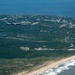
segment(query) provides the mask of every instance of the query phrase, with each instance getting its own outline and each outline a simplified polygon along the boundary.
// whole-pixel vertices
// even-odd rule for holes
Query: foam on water
[[[75,65],[75,58],[71,59],[71,60],[59,65],[58,65],[51,69],[49,69],[45,72],[37,75],[56,75],[60,73],[65,70],[69,70],[70,68],[71,67]]]

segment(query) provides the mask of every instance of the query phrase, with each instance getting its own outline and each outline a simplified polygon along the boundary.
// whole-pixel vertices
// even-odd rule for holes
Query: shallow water
[[[75,66],[74,66],[72,67],[68,70],[64,71],[59,74],[56,75],[75,75]]]

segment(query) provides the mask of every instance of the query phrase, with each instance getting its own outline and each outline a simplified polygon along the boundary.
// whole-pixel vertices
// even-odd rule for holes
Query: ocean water
[[[62,64],[58,65],[55,67],[51,69],[49,69],[45,72],[37,75],[75,75],[75,58],[74,58],[69,61],[65,62]]]
[[[64,71],[57,75],[75,75],[75,66],[72,67],[68,70]]]
[[[44,14],[55,15],[64,16],[68,16],[75,17],[75,0],[0,0],[0,14]]]

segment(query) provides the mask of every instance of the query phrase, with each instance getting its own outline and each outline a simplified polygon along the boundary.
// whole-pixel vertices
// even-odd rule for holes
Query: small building
[[[27,47],[21,46],[20,49],[26,51],[30,50],[30,48],[26,46]]]

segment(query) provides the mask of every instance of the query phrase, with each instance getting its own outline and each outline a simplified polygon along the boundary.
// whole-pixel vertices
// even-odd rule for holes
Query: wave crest
[[[55,67],[51,69],[49,69],[45,72],[37,75],[58,75],[56,74],[60,73],[65,70],[69,70],[71,68],[69,67],[75,66],[75,58],[71,59],[71,60],[59,65],[58,65]]]

